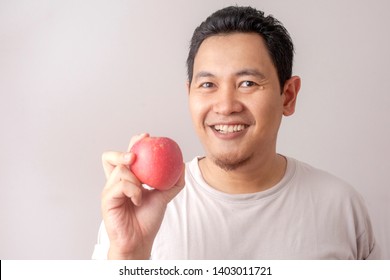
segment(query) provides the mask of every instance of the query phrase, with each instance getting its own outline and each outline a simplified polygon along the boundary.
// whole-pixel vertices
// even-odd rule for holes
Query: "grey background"
[[[390,7],[389,1],[365,1],[341,0],[314,1],[308,0],[282,1],[212,1],[208,0],[186,1],[173,0],[155,1],[106,1],[0,0],[0,259],[90,259],[100,221],[100,194],[105,181],[101,164],[101,153],[106,150],[125,150],[131,135],[146,131],[157,136],[169,136],[181,145],[186,161],[203,152],[193,130],[188,111],[185,86],[186,76],[185,62],[190,38],[195,27],[213,11],[231,4],[252,5],[278,18],[289,29],[296,46],[294,73],[302,77],[302,86],[295,115],[284,119],[279,138],[279,152],[299,159],[331,172],[348,181],[364,196],[370,212],[378,241],[381,245],[386,258],[390,258],[389,167],[390,121],[388,111],[390,100],[389,88],[390,42],[388,29],[390,22],[387,12]]]

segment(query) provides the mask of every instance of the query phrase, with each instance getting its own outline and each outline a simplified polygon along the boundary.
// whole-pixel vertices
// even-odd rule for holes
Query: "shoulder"
[[[363,197],[356,189],[347,182],[340,178],[330,173],[294,159],[289,159],[295,166],[294,182],[295,186],[293,188],[299,193],[300,203],[313,206],[308,208],[315,212],[321,223],[326,228],[332,228],[340,236],[344,235],[348,237],[344,240],[354,240],[356,247],[354,250],[354,255],[356,259],[375,258],[380,258],[380,254],[376,245],[371,223],[367,207]]]
[[[292,158],[288,158],[288,161],[295,166],[293,181],[296,184],[307,191],[316,192],[322,195],[333,197],[335,196],[340,197],[349,197],[357,199],[361,196],[360,195],[351,184],[337,176],[326,171],[315,167],[309,164]]]
[[[295,173],[292,182],[292,189],[298,193],[298,197],[307,202],[314,205],[317,209],[320,208],[324,210],[324,214],[329,215],[332,213],[341,217],[344,216],[344,218],[353,220],[358,223],[360,223],[360,227],[363,228],[369,219],[369,216],[365,201],[362,195],[350,184],[344,180],[326,171],[319,169],[308,164],[294,159],[290,159],[295,165]]]
[[[297,197],[307,201],[324,209],[329,213],[331,212],[348,214],[348,216],[352,216],[357,219],[367,219],[368,213],[364,199],[360,193],[349,183],[343,179],[328,172],[303,162],[294,159],[290,159],[295,165],[295,171],[290,188],[298,194]]]
[[[339,185],[348,185],[348,183],[342,179],[324,170],[315,167],[305,162],[303,162],[293,158],[288,158],[288,161],[295,165],[295,171],[297,176],[300,176],[300,179],[311,180],[314,182],[318,182],[319,183],[323,182],[332,183]]]

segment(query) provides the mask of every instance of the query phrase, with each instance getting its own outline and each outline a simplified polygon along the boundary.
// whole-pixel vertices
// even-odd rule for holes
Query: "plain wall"
[[[279,19],[290,32],[296,46],[294,73],[302,77],[302,86],[295,115],[284,119],[278,140],[279,152],[302,160],[333,173],[351,183],[365,197],[377,238],[386,258],[390,258],[389,164],[390,122],[388,106],[390,102],[388,82],[390,59],[389,16],[390,2],[374,0],[370,1],[337,0],[319,1],[303,0],[287,1],[184,1],[176,0],[154,1],[104,1],[0,0],[0,259],[90,259],[101,219],[100,210],[100,194],[105,182],[101,162],[101,153],[106,150],[125,150],[132,135],[146,131],[154,135],[171,137],[179,143],[187,160],[203,153],[192,127],[187,104],[185,62],[190,38],[195,27],[215,10],[231,4],[252,5]]]

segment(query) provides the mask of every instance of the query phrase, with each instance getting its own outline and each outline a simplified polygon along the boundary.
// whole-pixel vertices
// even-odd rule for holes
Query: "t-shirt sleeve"
[[[382,257],[380,246],[379,248],[378,244],[374,243],[374,245],[372,249],[366,259],[367,260],[379,260],[383,259],[383,255]]]
[[[360,193],[358,197],[358,201],[359,209],[358,214],[363,221],[359,223],[364,225],[364,230],[362,234],[358,237],[357,241],[358,255],[358,259],[377,260],[382,258],[381,251],[379,246],[376,241],[369,213],[364,200]]]
[[[94,247],[92,258],[94,260],[106,260],[107,258],[109,247],[109,240],[105,227],[104,222],[101,222],[98,233],[97,242]]]

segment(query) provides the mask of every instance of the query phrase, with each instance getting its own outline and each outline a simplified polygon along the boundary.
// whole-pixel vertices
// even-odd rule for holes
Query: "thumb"
[[[167,190],[163,191],[160,191],[164,197],[167,203],[171,201],[184,187],[185,185],[185,165],[183,162],[182,168],[182,172],[180,178],[179,178],[177,183],[171,188]]]

